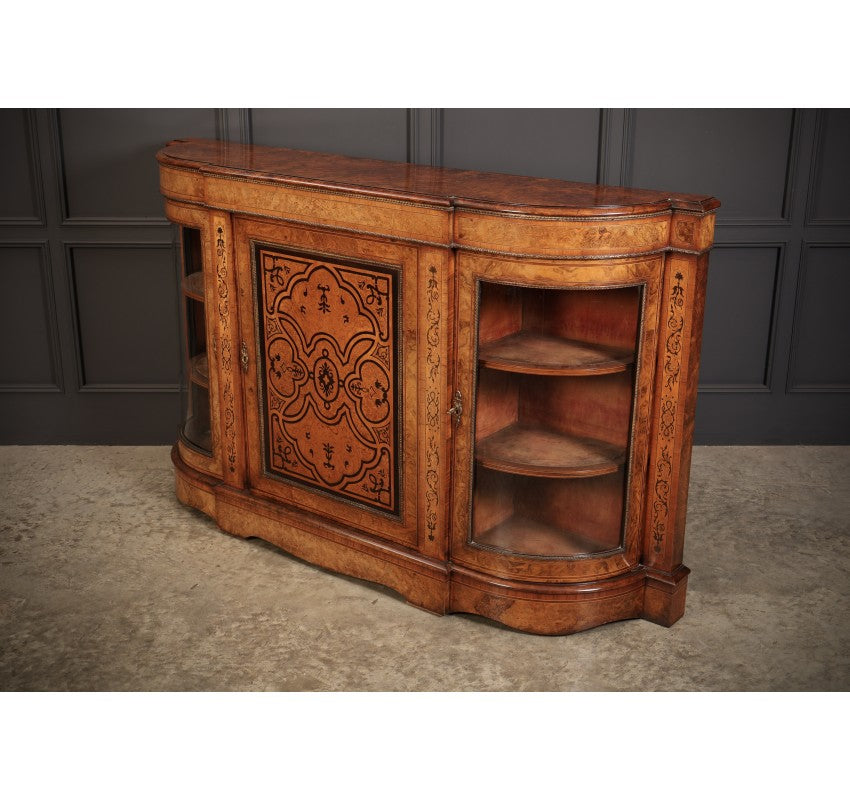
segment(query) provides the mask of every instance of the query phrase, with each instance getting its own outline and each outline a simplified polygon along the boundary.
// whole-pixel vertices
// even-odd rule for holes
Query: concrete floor
[[[307,565],[258,540],[241,540],[221,533],[211,521],[175,501],[168,447],[0,447],[0,687],[4,690],[340,690],[352,691],[782,690],[850,690],[850,447],[698,448],[694,451],[685,563],[692,568],[685,617],[669,630],[642,620],[620,622],[567,637],[541,637],[515,632],[471,615],[434,616],[410,606],[389,591]]]

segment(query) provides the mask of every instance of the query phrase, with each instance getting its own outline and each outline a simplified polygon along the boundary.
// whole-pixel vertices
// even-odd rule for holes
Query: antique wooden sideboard
[[[717,200],[707,197],[455,170],[205,140],[177,140],[158,153],[166,213],[181,235],[187,365],[186,416],[173,451],[178,498],[212,517],[223,530],[242,537],[260,537],[309,562],[390,587],[416,605],[436,613],[469,612],[530,632],[558,635],[637,616],[669,626],[683,614],[688,573],[682,555],[706,277]]]

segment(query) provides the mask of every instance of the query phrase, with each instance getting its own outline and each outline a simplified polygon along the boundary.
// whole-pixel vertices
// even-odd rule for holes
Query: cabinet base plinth
[[[448,600],[448,569],[444,564],[416,553],[349,529],[340,527],[325,519],[270,501],[210,479],[184,464],[176,447],[171,452],[175,467],[178,500],[211,516],[223,531],[243,538],[260,537],[299,559],[336,572],[380,584],[397,592],[411,604],[441,615],[446,613]]]
[[[646,571],[646,584],[642,616],[643,618],[663,626],[670,627],[684,614],[687,583],[690,570],[682,565],[671,574],[660,573],[650,570]]]
[[[688,570],[683,566],[671,575],[649,571],[642,567],[624,575],[579,583],[530,583],[506,580],[429,558],[302,511],[276,503],[224,484],[184,463],[176,446],[172,451],[178,500],[212,517],[223,531],[243,538],[258,537],[307,562],[346,575],[381,584],[397,592],[411,604],[439,615],[454,612],[468,613],[486,617],[517,630],[537,634],[569,634],[611,622],[641,617],[662,625],[671,626],[683,613]]]
[[[487,617],[515,629],[531,633],[553,635],[574,633],[610,622],[641,617],[645,580],[642,570],[614,578],[574,584],[526,584],[489,578],[485,575],[452,566],[450,611],[471,613]]]

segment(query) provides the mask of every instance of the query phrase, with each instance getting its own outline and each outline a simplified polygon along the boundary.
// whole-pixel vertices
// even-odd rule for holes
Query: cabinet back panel
[[[522,327],[522,297],[521,290],[516,287],[496,283],[482,282],[480,286],[479,311],[479,342],[483,344],[500,339],[511,334],[518,332]]]
[[[543,316],[544,331],[550,335],[591,342],[633,350],[637,339],[640,299],[638,286],[620,289],[562,291],[548,291],[545,295],[545,308]]]
[[[626,372],[589,377],[542,378],[534,376],[525,377],[520,393],[519,417],[524,422],[543,426],[573,436],[590,437],[625,448],[628,442],[632,403],[632,370]]]
[[[475,470],[475,485],[473,497],[473,513],[472,518],[474,526],[473,536],[485,532],[508,519],[514,514],[514,495],[517,482],[515,477],[506,473],[498,472],[479,467]]]
[[[518,420],[520,377],[514,374],[482,368],[479,372],[479,379],[477,395],[476,439],[476,443]]]
[[[517,494],[517,513],[558,528],[565,529],[598,543],[598,550],[612,549],[619,545],[622,533],[624,486],[624,474],[621,470],[609,475],[586,479],[562,480],[525,478]]]

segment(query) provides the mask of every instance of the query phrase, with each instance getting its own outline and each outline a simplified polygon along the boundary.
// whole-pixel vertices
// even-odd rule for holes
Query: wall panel
[[[40,198],[41,188],[33,144],[33,134],[31,116],[26,110],[16,109],[0,109],[0,173],[3,185],[0,194],[0,224],[35,222],[40,222],[42,202]]]
[[[52,285],[48,268],[46,243],[36,243],[16,246],[0,243],[0,391],[59,391],[56,363],[56,341]]]
[[[778,275],[782,248],[775,246],[732,247],[720,245],[713,249],[710,258],[700,375],[700,390],[767,390],[772,325]]]
[[[850,443],[850,330],[844,310],[850,289],[850,112],[846,109],[66,109],[1,109],[0,114],[0,412],[0,442],[163,443],[172,442],[180,419],[178,383],[180,350],[176,276],[171,227],[165,222],[154,153],[168,140],[194,135],[428,164],[715,194],[722,202],[710,268],[696,429],[697,444]]]
[[[126,222],[131,220],[165,223],[154,155],[166,141],[175,138],[197,137],[215,138],[215,115],[211,109],[70,109],[61,111],[58,116],[61,174],[63,191],[64,215],[70,220]]]
[[[850,193],[847,188],[850,184],[850,109],[828,109],[819,113],[816,147],[815,166],[813,173],[809,221],[820,223],[850,223]]]
[[[254,109],[251,113],[251,128],[255,144],[338,153],[351,156],[403,161],[408,158],[408,115],[406,109]]]
[[[789,387],[794,391],[837,391],[850,392],[850,318],[847,307],[850,296],[850,242],[842,246],[807,245],[803,250],[791,355],[792,365],[789,377]]]
[[[468,169],[555,178],[583,182],[595,182],[598,169],[600,126],[600,111],[596,109],[447,109],[443,112],[442,141],[443,166]]]
[[[633,112],[632,130],[633,142],[629,185],[713,195],[722,200],[717,222],[781,221],[787,217],[787,201],[793,111],[789,109],[643,109]]]
[[[101,244],[97,245],[72,245],[68,249],[77,320],[80,386],[85,390],[139,390],[143,389],[178,390],[180,362],[177,292],[178,280],[171,245],[146,246]]]

